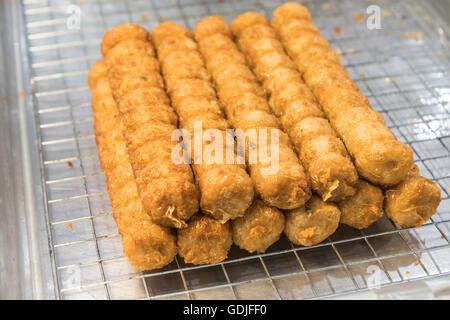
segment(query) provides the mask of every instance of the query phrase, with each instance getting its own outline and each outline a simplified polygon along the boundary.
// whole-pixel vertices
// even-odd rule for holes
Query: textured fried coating
[[[177,128],[177,117],[170,105],[159,70],[159,63],[155,57],[151,43],[141,37],[137,39],[120,34],[136,28],[120,25],[109,32],[114,35],[116,45],[108,51],[105,60],[108,71],[108,77],[114,97],[118,103],[124,136],[127,142],[127,148],[140,194],[146,210],[151,216],[154,222],[165,226],[179,228],[187,227],[185,221],[198,211],[198,204],[199,192],[194,180],[190,165],[183,163],[178,164],[172,161],[172,151],[178,143],[171,139],[173,133]],[[106,34],[105,42],[109,42]]]
[[[100,165],[104,173],[113,211],[113,215],[118,227],[119,234],[121,235],[124,253],[133,267],[142,270],[150,270],[160,268],[171,262],[177,253],[176,237],[174,232],[168,228],[162,227],[154,223],[145,210],[139,195],[126,147],[126,141],[123,135],[117,105],[112,96],[107,76],[107,71],[103,60],[99,60],[91,68],[88,78],[93,98],[92,107],[95,121],[94,125]]]
[[[185,263],[191,263],[196,265],[207,264],[213,264],[218,263],[226,259],[229,250],[232,244],[232,235],[230,226],[230,222],[223,223],[209,216],[199,214],[194,216],[188,223],[187,228],[177,230],[178,239],[179,255],[184,259]]]
[[[255,12],[250,15],[254,18],[259,15],[259,24],[248,24],[246,19],[250,13],[239,16],[232,24],[241,32],[237,36],[239,46],[253,66],[255,74],[263,84],[265,90],[270,97],[269,103],[275,115],[279,117],[281,124],[288,134],[292,141],[311,181],[311,188],[326,201],[339,201],[354,195],[358,177],[357,172],[348,154],[342,141],[337,137],[335,132],[326,118],[319,104],[311,91],[305,84],[291,59],[283,50],[282,46],[268,20]]]
[[[263,253],[274,243],[279,240],[280,236],[284,229],[285,225],[285,218],[282,212],[276,208],[265,205],[263,201],[256,199],[245,215],[232,221],[233,242],[242,249],[246,250],[251,253],[255,252],[259,253]]]
[[[245,170],[245,166],[241,164],[231,164],[226,161],[227,151],[236,159],[236,153],[234,149],[227,148],[226,140],[233,141],[232,137],[226,131],[230,126],[224,117],[213,87],[196,44],[188,30],[173,23],[165,22],[154,28],[151,34],[151,38],[157,50],[158,58],[161,63],[163,74],[166,81],[167,91],[170,95],[172,104],[180,119],[180,127],[188,131],[191,137],[191,143],[188,147],[196,180],[201,192],[200,207],[203,212],[223,222],[242,216],[251,204],[253,199],[254,193],[252,181]],[[195,143],[195,135],[201,134],[200,140],[201,146]],[[200,125],[201,132],[195,132],[196,125]],[[215,154],[216,146],[221,154]],[[203,152],[202,157],[198,158],[199,151]],[[213,134],[208,139],[207,134]],[[212,133],[219,133],[217,137]],[[213,154],[209,151],[213,149]]]
[[[419,227],[428,221],[436,212],[441,200],[441,191],[437,184],[429,179],[420,176],[419,168],[414,164],[408,173],[407,178],[397,185],[389,189],[385,190],[385,197],[384,208],[387,216],[394,222],[404,228],[413,227]]]
[[[333,51],[330,44],[322,37],[312,21],[308,10],[303,6],[297,3],[287,3],[276,9],[273,15],[272,24],[280,37],[283,45],[294,61],[298,70],[302,73],[305,82],[317,98],[331,124],[345,144],[354,161],[359,174],[371,182],[384,186],[393,186],[404,180],[413,162],[413,152],[409,147],[397,140],[394,134],[388,129],[384,123],[371,107],[369,101],[360,93],[356,84],[341,65],[337,56]],[[298,21],[298,25],[293,27],[294,21]],[[354,120],[356,115],[359,120]]]
[[[288,211],[285,212],[286,221],[284,231],[289,240],[296,244],[306,246],[311,246],[320,243],[335,232],[339,225],[341,213],[336,204],[323,202],[319,197],[313,195],[304,207]]]
[[[257,135],[261,129],[267,132],[272,129],[280,135],[278,149],[278,164],[271,163],[270,159],[258,157],[257,162],[249,161],[248,147],[246,147],[247,162],[252,180],[257,193],[266,204],[283,209],[292,209],[302,206],[309,198],[311,194],[308,181],[303,168],[290,144],[288,137],[280,129],[279,121],[271,112],[263,90],[245,62],[245,58],[239,51],[232,39],[227,23],[220,16],[212,16],[201,20],[194,29],[194,35],[199,45],[199,49],[205,59],[206,64],[214,80],[216,89],[228,120],[235,130],[255,130]],[[214,59],[220,52],[223,56],[227,55],[226,63],[220,65],[215,63]],[[278,171],[266,175],[264,170],[272,165],[278,165]],[[257,150],[261,148],[257,140],[255,146]],[[277,152],[274,148],[273,152]]]
[[[128,23],[126,24],[121,24],[116,26],[112,29],[106,32],[102,40],[101,49],[103,56],[106,56],[111,49],[119,43],[131,39],[147,41],[148,37],[148,32],[142,27],[136,24]]]
[[[362,179],[360,179],[357,186],[355,195],[338,203],[339,208],[341,212],[340,223],[345,224],[357,229],[365,229],[382,217],[383,213],[383,201],[384,199],[382,190],[378,187],[373,185]]]

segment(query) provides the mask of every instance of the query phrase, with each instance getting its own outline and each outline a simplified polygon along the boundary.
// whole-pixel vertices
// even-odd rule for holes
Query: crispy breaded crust
[[[232,234],[230,228],[230,222],[223,223],[209,216],[199,214],[193,217],[188,223],[187,228],[178,230],[178,237],[179,255],[184,258],[185,262],[197,265],[204,264],[211,264],[218,263],[226,259],[229,250],[232,244]]]
[[[337,205],[323,202],[319,197],[313,195],[304,207],[303,207],[286,212],[286,220],[285,233],[289,240],[296,244],[306,246],[311,246],[319,243],[323,241],[335,232],[339,225],[340,217],[341,213]]]
[[[382,190],[378,187],[373,185],[362,179],[360,179],[357,186],[355,195],[338,203],[338,205],[341,211],[341,215],[340,222],[357,229],[363,229],[368,227],[382,217],[383,213],[383,201],[384,199]]]
[[[397,140],[395,136],[385,125],[381,115],[377,114],[371,107],[369,101],[360,93],[356,84],[341,65],[338,57],[329,44],[314,25],[307,9],[298,3],[287,3],[276,9],[273,15],[272,24],[280,37],[283,45],[294,61],[297,68],[303,75],[304,81],[317,98],[331,124],[345,144],[354,161],[360,175],[373,183],[385,186],[396,185],[405,178],[409,169],[413,163],[413,152],[409,147]]]
[[[393,221],[404,228],[413,227],[419,227],[428,221],[437,211],[441,198],[441,193],[440,189],[436,183],[428,179],[421,176],[418,168],[415,164],[408,173],[407,178],[399,184],[385,191],[385,199],[384,208],[387,216]]]
[[[281,124],[288,134],[295,147],[311,181],[311,188],[326,201],[339,201],[354,195],[358,177],[356,170],[342,142],[336,135],[322,111],[321,107],[312,93],[302,80],[292,61],[284,51],[275,31],[270,25],[266,18],[256,13],[245,13],[232,22],[232,30],[239,30],[239,34],[236,34],[239,46],[250,62],[257,77],[263,84],[265,91],[270,97],[269,103],[275,115],[279,117]],[[259,23],[251,24],[246,20],[249,16]]]
[[[172,261],[177,253],[176,236],[172,230],[155,224],[145,210],[139,195],[135,179],[126,148],[126,141],[123,135],[117,105],[112,96],[107,76],[107,71],[104,63],[101,59],[93,65],[89,73],[89,82],[93,98],[92,105],[95,123],[94,125],[99,158],[101,167],[105,175],[108,191],[110,197],[113,215],[118,227],[119,233],[122,237],[124,253],[132,265],[139,270],[149,270],[163,267]]]
[[[242,249],[246,250],[251,253],[255,252],[259,253],[263,253],[273,244],[278,241],[285,227],[285,218],[282,212],[276,208],[265,205],[261,200],[255,200],[251,207],[248,210],[244,217],[238,218],[232,221],[233,242]]]

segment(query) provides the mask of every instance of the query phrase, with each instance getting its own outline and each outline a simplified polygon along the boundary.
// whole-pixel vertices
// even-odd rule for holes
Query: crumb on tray
[[[334,31],[338,34],[340,34],[338,35],[342,34],[343,30],[341,27],[334,27]]]
[[[73,168],[73,163],[71,161],[67,161],[67,165],[69,168]]]
[[[363,13],[359,13],[355,15],[354,14],[354,19],[356,22],[360,22],[363,21],[364,17],[364,14]]]
[[[72,223],[68,223],[65,227],[65,229],[70,229],[68,228],[73,229],[73,227]]]

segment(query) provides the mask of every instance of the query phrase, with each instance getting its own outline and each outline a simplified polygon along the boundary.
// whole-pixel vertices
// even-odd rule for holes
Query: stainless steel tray
[[[331,297],[366,292],[374,286],[384,287],[420,279],[430,283],[450,274],[450,64],[448,52],[448,27],[438,13],[448,7],[448,1],[349,1],[305,1],[322,33],[341,53],[347,70],[399,138],[411,146],[423,175],[436,181],[441,188],[443,200],[438,212],[429,223],[417,229],[399,229],[385,217],[363,232],[342,226],[331,238],[319,245],[307,248],[294,246],[284,237],[264,254],[252,255],[233,247],[226,262],[210,266],[191,266],[178,259],[163,269],[142,273],[132,269],[122,253],[121,242],[113,219],[103,176],[97,159],[87,78],[87,70],[100,55],[99,45],[104,32],[116,24],[133,21],[150,28],[167,19],[192,28],[201,17],[213,14],[221,15],[230,22],[239,14],[249,10],[259,11],[269,16],[282,1],[110,0],[23,0],[2,2],[2,42],[0,78],[6,89],[0,94],[9,100],[0,100],[1,168],[5,178],[0,187],[2,193],[0,235],[0,298],[19,297],[31,298],[158,299],[211,299],[215,298],[246,299],[294,299]],[[369,30],[365,20],[357,23],[353,15],[365,12],[370,5],[379,6],[381,15],[381,29]],[[339,35],[334,28],[342,28]]]

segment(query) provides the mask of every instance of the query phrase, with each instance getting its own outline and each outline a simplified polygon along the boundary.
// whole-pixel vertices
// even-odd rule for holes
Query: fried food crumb
[[[414,262],[414,266],[416,266],[420,264],[418,263],[420,262],[416,261]]]
[[[67,161],[67,166],[71,168],[73,168],[73,163],[71,161]]]
[[[418,40],[422,39],[423,35],[423,33],[421,32],[416,32],[414,33],[414,37],[417,41]]]
[[[341,27],[334,27],[334,31],[338,34],[342,34],[343,30]]]
[[[410,39],[412,35],[411,36],[411,32],[406,32],[405,31],[404,36],[406,39]]]
[[[389,17],[391,14],[392,13],[388,10],[383,10],[383,12],[382,13],[384,17]]]
[[[363,20],[364,16],[364,15],[363,13],[359,13],[354,16],[354,20],[357,22],[361,22]]]
[[[353,55],[355,51],[354,49],[348,49],[346,52],[347,55]]]
[[[425,246],[426,243],[426,239],[422,239],[424,240],[422,241]]]
[[[65,227],[65,229],[69,229],[67,228],[73,229],[73,227],[72,223],[68,223]]]
[[[322,9],[326,11],[327,11],[331,9],[331,4],[329,3],[325,3],[322,5]]]
[[[141,16],[141,21],[146,22],[148,19],[148,17],[146,13],[142,13]]]
[[[410,271],[406,271],[406,274],[410,274],[411,272]]]
[[[18,96],[20,98],[18,99],[23,99],[25,95],[23,91],[21,91]]]

